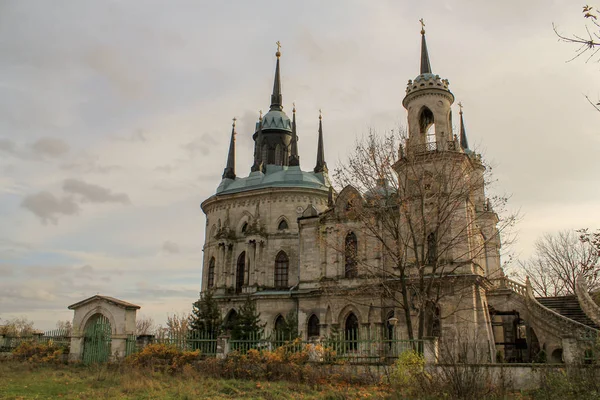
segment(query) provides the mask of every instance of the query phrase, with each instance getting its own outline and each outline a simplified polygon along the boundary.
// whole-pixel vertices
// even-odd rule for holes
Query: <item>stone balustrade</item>
[[[589,294],[587,284],[584,275],[579,275],[576,279],[575,286],[575,290],[579,304],[584,312],[596,325],[600,326],[600,307],[593,299]]]

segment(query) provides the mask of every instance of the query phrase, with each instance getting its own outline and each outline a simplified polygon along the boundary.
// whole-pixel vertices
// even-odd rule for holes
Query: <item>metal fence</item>
[[[50,342],[62,348],[70,348],[70,332],[66,330],[51,330],[43,333],[28,333],[24,334],[0,335],[0,351],[6,351],[4,352],[12,351],[16,348],[23,342],[32,342],[46,344]]]

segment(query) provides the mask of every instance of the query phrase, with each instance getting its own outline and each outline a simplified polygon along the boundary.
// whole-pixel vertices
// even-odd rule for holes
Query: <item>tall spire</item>
[[[276,68],[274,81],[273,92],[271,96],[271,103],[270,110],[283,110],[282,103],[281,85],[280,72],[280,59],[281,53],[280,51],[281,45],[279,41],[276,41],[277,47],[276,57],[277,59],[276,64]]]
[[[258,127],[255,138],[254,161],[253,165],[251,168],[251,172],[262,171],[262,153],[261,155],[263,137],[262,132],[262,125],[263,123],[262,110],[259,110],[259,116]]]
[[[293,106],[292,135],[291,144],[291,148],[289,160],[289,166],[299,166],[299,159],[297,141],[298,141],[296,127],[296,108],[294,102]]]
[[[460,145],[463,150],[467,150],[469,149],[465,128],[463,118],[463,112],[462,110],[463,106],[461,102],[459,102],[458,105],[460,109],[460,113],[459,111],[460,117]]]
[[[236,134],[235,129],[236,119],[234,116],[233,120],[231,136],[229,150],[226,167],[225,166],[224,172],[222,176],[223,179],[236,179],[235,168],[235,136]]]
[[[317,173],[328,172],[327,164],[326,163],[324,157],[323,135],[322,124],[322,113],[319,109],[319,132],[318,141],[317,156],[316,165],[313,172]]]
[[[420,22],[422,26],[421,33],[422,37],[421,50],[421,55],[420,74],[431,73],[431,68],[426,42],[424,26],[425,27],[424,21],[421,17]]]

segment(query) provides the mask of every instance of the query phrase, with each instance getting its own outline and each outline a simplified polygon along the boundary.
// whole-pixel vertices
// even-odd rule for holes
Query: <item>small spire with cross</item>
[[[421,24],[421,34],[424,35],[425,33],[424,27],[425,27],[424,19],[422,17],[419,21]]]
[[[280,48],[281,50],[281,45],[280,41],[278,41],[276,42],[277,48],[276,56],[278,59],[281,55]]]
[[[235,128],[237,119],[235,116],[232,120],[233,121],[232,126],[234,128]]]
[[[262,110],[263,109],[259,110],[259,120],[262,120],[263,116],[263,114]]]
[[[322,111],[323,110],[319,109],[319,118],[321,121],[322,117]]]
[[[296,111],[296,106],[294,101],[293,103],[293,109],[292,110],[294,114]]]
[[[461,114],[463,113],[462,108],[463,110],[463,106],[462,102],[459,102],[458,105],[460,110],[459,113]]]

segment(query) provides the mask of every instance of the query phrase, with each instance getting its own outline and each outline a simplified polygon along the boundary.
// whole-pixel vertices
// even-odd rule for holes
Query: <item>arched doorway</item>
[[[276,340],[284,340],[289,339],[285,337],[286,331],[286,323],[284,317],[280,315],[279,314],[275,321],[274,326],[274,331],[276,338]]]
[[[346,350],[358,350],[359,330],[359,324],[358,319],[355,314],[351,312],[346,318],[345,325],[345,330]]]
[[[82,360],[84,364],[101,363],[109,361],[111,353],[111,335],[112,331],[110,322],[108,318],[102,314],[98,313],[91,316],[85,324],[84,333],[84,343]]]
[[[315,314],[312,314],[308,321],[307,328],[307,332],[308,340],[315,339],[319,337],[320,336],[320,332],[319,319]]]

